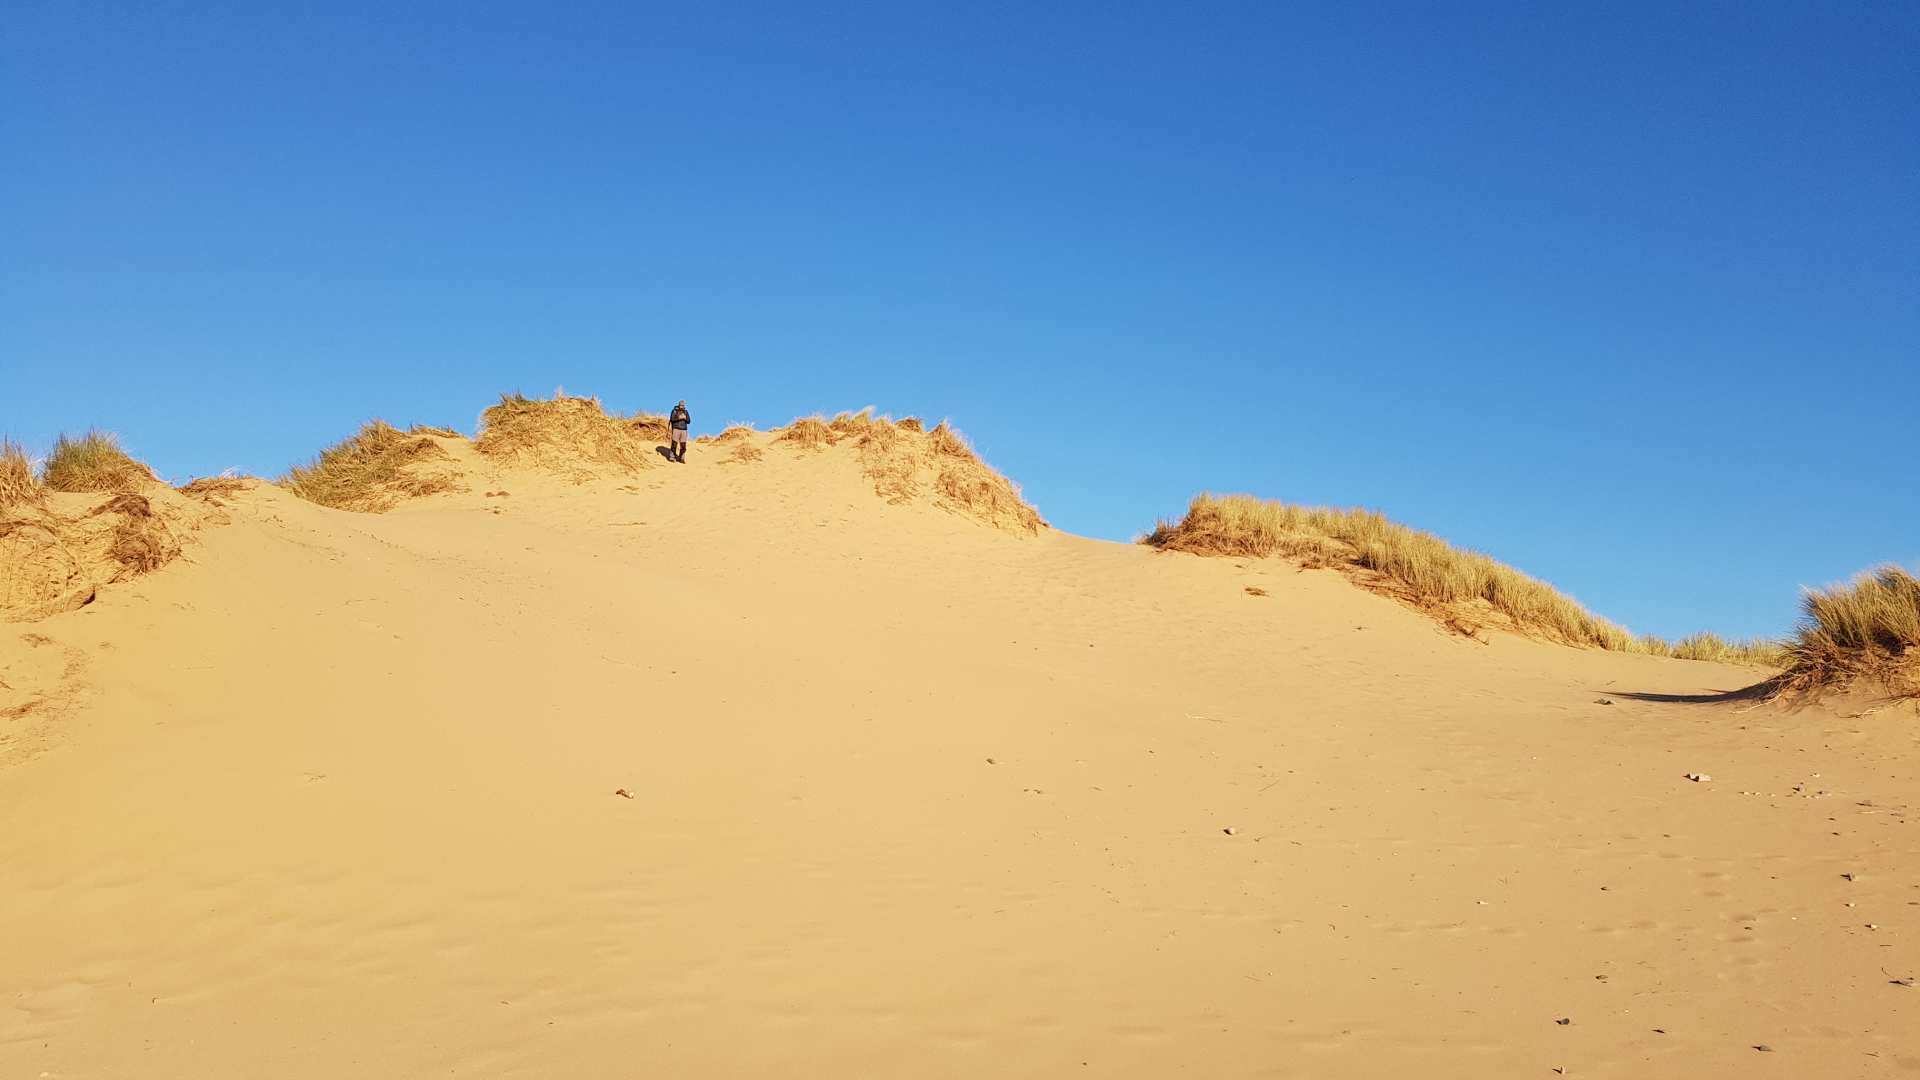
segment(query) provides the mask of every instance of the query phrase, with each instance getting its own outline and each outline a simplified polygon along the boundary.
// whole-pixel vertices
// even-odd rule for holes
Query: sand
[[[67,613],[0,632],[0,1077],[1419,1076],[1852,1077],[1920,1070],[1920,967],[1919,728],[1908,714],[1678,700],[1753,683],[1752,670],[1577,650],[1505,636],[1471,642],[1328,571],[1165,553],[1062,535],[1014,536],[937,509],[877,499],[848,448],[800,454],[760,438],[764,460],[733,466],[697,445],[688,464],[584,483],[470,460],[472,490],[415,500],[384,516],[330,512],[265,486],[236,494],[180,561]]]

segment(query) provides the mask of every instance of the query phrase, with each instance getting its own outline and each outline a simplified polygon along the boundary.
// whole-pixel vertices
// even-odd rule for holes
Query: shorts
[[[688,428],[672,428],[670,441],[676,443],[686,443],[688,440]]]

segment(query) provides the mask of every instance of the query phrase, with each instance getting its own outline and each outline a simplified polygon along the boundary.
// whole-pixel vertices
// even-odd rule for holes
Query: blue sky
[[[0,58],[0,428],[42,452],[58,431],[100,425],[174,479],[228,469],[274,475],[374,416],[462,427],[502,390],[593,392],[623,411],[688,399],[701,428],[858,406],[955,420],[1059,528],[1127,540],[1204,489],[1378,509],[1536,573],[1640,632],[1777,634],[1793,620],[1797,592],[1888,559],[1920,564],[1920,14],[1909,4],[1435,4],[87,4],[14,2]]]

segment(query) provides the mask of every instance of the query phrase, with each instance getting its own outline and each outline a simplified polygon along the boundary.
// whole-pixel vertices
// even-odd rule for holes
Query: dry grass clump
[[[720,463],[724,464],[733,463],[750,463],[764,458],[764,451],[759,447],[751,442],[742,440],[735,440],[731,445],[731,450],[727,457],[721,459]]]
[[[718,434],[703,434],[693,439],[694,445],[727,444],[751,438],[758,433],[748,424],[732,424]]]
[[[157,569],[181,554],[181,543],[173,528],[145,493],[118,492],[84,513],[68,514],[44,503],[16,504],[0,515],[0,621],[29,621],[78,608],[93,599],[99,587]]]
[[[130,574],[150,572],[166,564],[180,553],[180,543],[166,523],[154,514],[150,500],[142,495],[123,492],[90,512],[89,517],[111,514],[119,514],[120,520],[114,528],[108,554]]]
[[[857,412],[840,412],[828,424],[829,430],[839,437],[850,437],[862,435],[873,427],[878,422],[883,424],[887,421],[877,421],[873,414],[873,407],[869,406]]]
[[[1779,681],[1779,689],[1812,690],[1842,687],[1866,675],[1880,679],[1896,695],[1920,698],[1920,579],[1901,567],[1888,565],[1863,573],[1850,582],[1807,592],[1802,601],[1803,617],[1786,649],[1787,666]]]
[[[965,439],[944,423],[929,432],[865,414],[855,414],[863,418],[848,427],[860,431],[858,449],[863,471],[874,483],[876,493],[894,503],[906,502],[930,490],[936,505],[1016,533],[1034,534],[1044,523],[1037,511],[1025,501],[1013,483],[980,460]]]
[[[1468,634],[1484,622],[1505,623],[1517,631],[1575,645],[1674,658],[1774,668],[1787,666],[1788,647],[1769,640],[1729,641],[1706,631],[1673,643],[1654,635],[1633,636],[1615,623],[1594,615],[1549,585],[1482,554],[1457,548],[1436,536],[1400,525],[1373,511],[1306,507],[1240,496],[1202,495],[1195,498],[1181,522],[1162,522],[1140,542],[1162,549],[1238,557],[1284,556],[1313,567],[1335,567],[1353,572],[1359,583],[1407,602]]]
[[[32,464],[23,447],[8,439],[0,439],[0,510],[17,505],[39,503],[44,497],[43,489],[35,477]]]
[[[1673,644],[1656,635],[1646,634],[1634,638],[1627,647],[1626,652],[1669,657],[1673,655]]]
[[[357,434],[325,450],[310,464],[294,467],[277,483],[303,498],[335,509],[377,513],[392,509],[401,499],[457,489],[457,481],[444,472],[417,473],[416,466],[452,460],[446,450],[418,427],[406,433],[377,418],[366,423]]]
[[[925,431],[921,420],[915,417],[906,417],[894,422],[895,426],[905,431],[918,433]]]
[[[257,482],[253,478],[223,475],[197,478],[177,488],[182,494],[218,504],[225,498],[252,487]]]
[[[126,492],[157,479],[150,469],[127,454],[112,434],[92,429],[83,436],[60,435],[42,471],[41,482],[49,489],[64,492]]]
[[[969,443],[943,421],[924,436],[936,460],[937,472],[935,480],[936,502],[1012,531],[1034,533],[1044,524],[1037,510],[1027,503],[1014,483],[981,461]]]
[[[639,412],[628,418],[626,423],[630,431],[638,438],[654,442],[668,442],[671,435],[671,426],[669,416]]]
[[[902,503],[910,500],[921,492],[920,475],[924,456],[911,440],[912,433],[903,430],[897,425],[883,422],[868,425],[857,446],[863,473],[875,483],[875,493],[893,503]]]
[[[837,441],[836,433],[823,417],[815,416],[797,419],[780,431],[774,442],[791,444],[803,450],[820,450],[832,445]]]
[[[589,479],[594,473],[584,466],[597,464],[628,472],[650,466],[651,450],[627,422],[607,414],[598,399],[557,395],[551,399],[532,399],[512,393],[482,413],[480,435],[475,445],[480,452],[504,459],[527,462],[568,472],[577,480]]]
[[[1571,644],[1626,651],[1636,642],[1622,627],[1592,614],[1550,586],[1479,553],[1460,549],[1433,535],[1397,524],[1374,511],[1302,507],[1243,496],[1218,497],[1204,494],[1195,498],[1182,522],[1162,522],[1140,542],[1162,549],[1245,557],[1292,556],[1313,565],[1331,565],[1372,574],[1360,577],[1361,583],[1387,593],[1440,618],[1467,633],[1490,612],[1519,630]]]
[[[1641,638],[1632,651],[1645,651],[1677,658],[1780,669],[1786,666],[1786,647],[1779,642],[1762,639],[1730,641],[1710,632],[1700,632],[1669,644],[1657,638],[1650,639],[1664,648],[1647,648],[1642,645],[1649,639]]]

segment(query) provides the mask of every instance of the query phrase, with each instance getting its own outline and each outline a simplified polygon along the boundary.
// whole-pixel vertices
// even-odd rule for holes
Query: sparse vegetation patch
[[[154,482],[156,478],[150,469],[127,454],[112,434],[94,429],[81,436],[60,435],[42,471],[41,482],[51,490],[66,492],[123,492],[135,490],[141,484]]]
[[[32,463],[22,446],[8,439],[0,439],[0,511],[15,505],[40,503],[44,496],[43,490],[34,474]]]
[[[1631,651],[1641,651],[1683,659],[1766,667],[1777,669],[1786,666],[1787,650],[1782,643],[1763,639],[1730,641],[1710,632],[1700,632],[1670,644],[1656,637],[1637,638]]]
[[[780,431],[774,442],[792,445],[802,450],[822,450],[838,441],[834,431],[822,417],[814,416],[797,419]]]
[[[1506,622],[1512,629],[1573,645],[1628,651],[1635,641],[1622,627],[1592,614],[1550,586],[1482,554],[1458,548],[1433,535],[1398,524],[1373,511],[1305,507],[1242,496],[1202,495],[1195,498],[1181,522],[1162,522],[1140,542],[1160,549],[1240,557],[1288,556],[1311,566],[1334,566],[1356,572],[1356,581],[1422,609],[1466,633],[1481,624]]]
[[[637,438],[653,442],[664,443],[670,440],[671,432],[671,425],[668,417],[661,415],[641,412],[635,414],[627,420],[627,426]]]
[[[829,429],[838,437],[848,437],[861,435],[871,428],[876,422],[871,405],[857,412],[840,412],[828,424]]]
[[[181,553],[181,544],[175,528],[185,506],[170,490],[158,486],[149,494],[120,492],[98,500],[84,511],[75,512],[43,500],[0,508],[0,621],[29,621],[78,608],[92,599],[98,587],[158,569]],[[155,499],[167,504],[172,520],[157,511]]]
[[[928,433],[863,413],[863,419],[848,429],[859,431],[858,450],[863,471],[874,483],[876,493],[895,503],[908,501],[930,492],[936,505],[1011,532],[1033,535],[1045,523],[1012,482],[980,460],[967,441],[944,422]]]
[[[150,572],[164,565],[180,553],[180,543],[166,523],[154,514],[150,500],[142,494],[121,493],[90,512],[88,516],[117,515],[119,520],[114,527],[108,553],[131,574]]]
[[[480,435],[474,446],[481,452],[508,461],[537,465],[565,473],[580,482],[594,476],[592,466],[608,467],[628,473],[651,466],[651,451],[647,441],[628,422],[607,414],[598,399],[558,395],[551,399],[531,399],[517,393],[506,395],[482,414]]]
[[[431,436],[416,428],[406,433],[377,418],[365,424],[356,435],[322,451],[312,463],[293,467],[278,483],[295,494],[323,506],[350,511],[378,513],[391,509],[403,499],[458,489],[458,483],[446,468],[423,468],[438,464],[451,466],[451,455]]]
[[[741,440],[735,440],[729,444],[731,448],[727,456],[721,459],[721,464],[740,463],[749,463],[761,460],[764,456],[764,452],[761,448],[749,441]]]
[[[250,477],[244,477],[223,475],[197,478],[177,489],[183,494],[219,505],[228,497],[252,487],[257,481]]]

